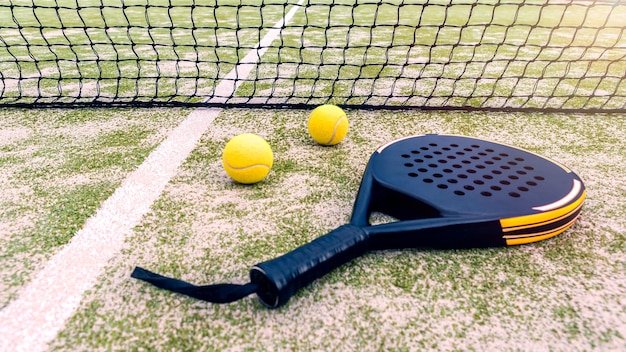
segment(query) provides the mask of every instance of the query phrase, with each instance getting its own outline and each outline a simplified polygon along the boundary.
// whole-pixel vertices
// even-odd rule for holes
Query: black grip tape
[[[282,256],[256,265],[250,271],[251,282],[259,285],[257,295],[264,304],[272,309],[283,305],[300,289],[336,268],[362,255],[368,251],[368,235],[362,228],[352,225],[344,225],[317,239]]]

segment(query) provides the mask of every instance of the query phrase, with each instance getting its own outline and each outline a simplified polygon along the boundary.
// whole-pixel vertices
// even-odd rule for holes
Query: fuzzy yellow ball
[[[257,183],[265,178],[271,170],[273,163],[273,154],[270,145],[261,137],[255,134],[246,133],[235,136],[228,142],[224,148],[222,156],[223,167],[229,176],[234,180],[240,183],[247,184]]]
[[[324,145],[334,145],[342,141],[348,132],[349,124],[345,113],[340,107],[333,105],[327,104],[316,107],[310,114],[308,121],[308,131],[312,138],[318,143]]]

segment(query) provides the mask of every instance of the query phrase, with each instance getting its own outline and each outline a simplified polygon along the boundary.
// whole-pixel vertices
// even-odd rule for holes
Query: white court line
[[[22,289],[18,297],[0,312],[0,351],[25,351],[30,352],[46,350],[48,343],[54,339],[78,307],[85,291],[91,289],[111,258],[122,248],[125,238],[142,219],[182,163],[192,151],[201,137],[222,110],[218,108],[201,108],[195,110],[178,126],[167,137],[134,172],[129,175],[111,197],[106,200],[95,214],[85,222],[83,228],[76,233],[70,242],[51,258],[44,268]],[[221,95],[234,93],[256,64],[273,40],[277,38],[283,25],[291,19],[304,0],[300,0],[262,39],[260,43],[225,77],[239,79],[223,81],[215,88]]]

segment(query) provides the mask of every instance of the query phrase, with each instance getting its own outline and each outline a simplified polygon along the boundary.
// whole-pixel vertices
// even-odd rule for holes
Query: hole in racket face
[[[468,145],[442,142],[430,143],[404,151],[400,154],[403,172],[420,187],[433,187],[441,191],[447,191],[456,196],[461,197],[474,193],[487,198],[498,194],[503,194],[511,198],[520,198],[545,181],[545,177],[525,157],[506,152],[499,151],[489,146],[475,142]]]

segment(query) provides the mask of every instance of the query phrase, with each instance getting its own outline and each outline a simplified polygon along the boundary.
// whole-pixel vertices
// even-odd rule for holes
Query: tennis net
[[[294,107],[332,103],[348,107],[387,108],[603,111],[626,111],[626,2],[599,0],[305,0],[137,0],[0,0],[0,106],[271,106]],[[296,6],[295,17],[279,26],[279,33],[271,43],[262,44],[261,39]],[[224,92],[216,88],[225,80],[237,84],[238,90]],[[227,74],[240,65],[254,65],[247,75]],[[247,63],[247,53],[260,49],[264,50]]]

